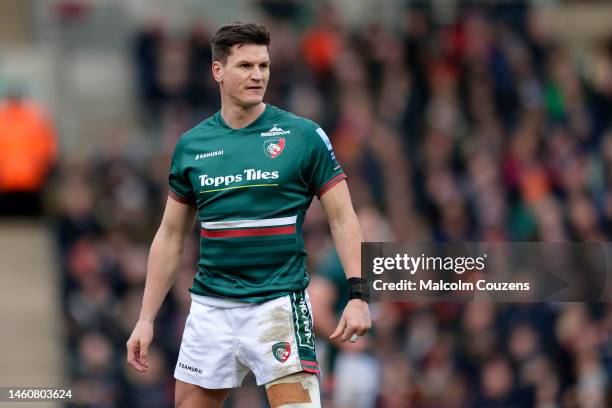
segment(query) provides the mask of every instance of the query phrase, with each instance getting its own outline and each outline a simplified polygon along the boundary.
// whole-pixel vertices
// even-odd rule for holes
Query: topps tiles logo
[[[219,176],[214,177],[204,174],[199,176],[200,184],[201,187],[218,187],[220,186],[227,187],[235,183],[239,183],[245,181],[275,180],[279,179],[279,171],[276,170],[272,171],[265,171],[258,169],[245,169],[243,172],[231,175]]]

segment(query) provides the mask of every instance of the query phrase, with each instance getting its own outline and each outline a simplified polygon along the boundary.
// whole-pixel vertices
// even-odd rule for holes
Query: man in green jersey
[[[360,276],[360,246],[362,236],[351,202],[343,170],[338,163],[327,135],[317,124],[267,104],[263,100],[269,77],[269,33],[264,26],[251,23],[235,23],[220,27],[212,39],[213,58],[212,75],[220,86],[221,110],[183,135],[178,142],[172,160],[169,179],[170,191],[162,221],[151,247],[146,283],[140,317],[127,344],[127,360],[139,373],[147,370],[147,352],[153,337],[153,322],[161,304],[176,276],[185,238],[197,218],[200,228],[200,259],[191,292],[192,302],[175,371],[176,385],[176,405],[183,407],[221,407],[231,388],[239,386],[249,370],[254,372],[258,384],[264,385],[272,407],[320,407],[317,376],[320,372],[315,353],[311,310],[306,288],[309,282],[301,226],[313,196],[318,196],[327,215],[336,247],[349,282],[349,300],[332,338],[353,341],[371,327],[367,301],[367,288]]]

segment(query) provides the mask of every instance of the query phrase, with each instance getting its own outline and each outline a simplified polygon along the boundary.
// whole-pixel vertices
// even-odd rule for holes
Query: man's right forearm
[[[156,234],[152,243],[148,261],[146,282],[140,316],[139,320],[153,322],[163,301],[174,281],[177,275],[180,264],[185,236],[177,233],[168,231],[160,228]]]

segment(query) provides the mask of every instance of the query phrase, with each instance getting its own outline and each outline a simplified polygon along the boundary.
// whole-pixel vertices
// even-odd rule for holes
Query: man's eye
[[[244,63],[239,66],[243,68],[248,68],[249,66],[249,64]]]

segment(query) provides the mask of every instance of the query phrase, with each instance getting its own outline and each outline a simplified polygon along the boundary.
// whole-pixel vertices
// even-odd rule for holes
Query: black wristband
[[[370,300],[369,287],[365,278],[360,278],[352,277],[347,279],[348,287],[348,300],[357,299],[367,302]]]

